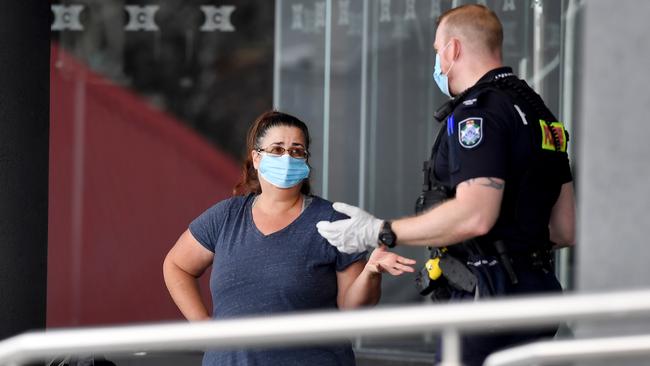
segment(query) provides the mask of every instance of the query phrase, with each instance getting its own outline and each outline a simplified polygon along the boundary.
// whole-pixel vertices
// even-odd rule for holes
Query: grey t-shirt
[[[316,230],[316,222],[323,220],[338,220],[347,217],[333,210],[330,202],[314,196],[312,201],[296,220],[283,229],[269,235],[263,235],[252,222],[252,209],[253,195],[235,197],[219,202],[194,220],[189,227],[191,233],[204,247],[215,253],[210,280],[210,286],[213,302],[213,318],[217,319],[319,309],[336,309],[337,285],[336,272],[344,270],[351,264],[365,257],[365,252],[352,255],[342,253],[328,243]],[[354,365],[354,357],[350,344],[282,349],[256,350],[207,351],[202,365]]]

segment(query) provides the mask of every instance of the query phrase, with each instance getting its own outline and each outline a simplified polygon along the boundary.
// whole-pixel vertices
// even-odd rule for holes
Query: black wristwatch
[[[379,243],[383,244],[390,248],[396,247],[397,238],[396,234],[392,230],[390,221],[384,221],[378,237]]]

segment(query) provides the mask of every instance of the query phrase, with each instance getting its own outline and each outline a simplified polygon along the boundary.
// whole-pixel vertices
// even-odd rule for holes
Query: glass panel
[[[379,217],[392,218],[413,214],[416,199],[421,189],[421,175],[422,163],[428,156],[439,125],[432,117],[434,109],[444,101],[443,96],[437,89],[431,78],[435,56],[432,47],[435,34],[435,22],[440,13],[452,6],[449,2],[441,4],[424,1],[369,1],[369,36],[368,117],[366,132],[367,140],[365,179],[366,208]],[[423,301],[416,291],[409,277],[397,278],[386,276],[383,285],[384,296],[381,302],[390,303]],[[424,258],[426,250],[420,248],[399,247],[397,251],[406,256],[419,259]]]
[[[322,192],[323,186],[323,158],[324,147],[323,142],[325,134],[323,109],[324,101],[324,92],[326,13],[325,1],[308,2],[293,0],[282,0],[277,2],[279,18],[277,22],[276,67],[277,72],[275,90],[279,93],[275,97],[276,103],[275,107],[284,112],[292,114],[304,121],[308,126],[312,141],[310,148],[312,155],[310,159],[312,186],[316,194]]]
[[[360,1],[339,1],[332,3],[332,34],[330,86],[330,100],[329,119],[330,142],[329,158],[328,195],[331,199],[346,202],[358,202],[360,193],[360,152],[365,143],[360,132],[363,123],[361,120],[362,92],[365,92],[362,83],[362,75],[365,41],[364,34],[364,3]],[[342,164],[336,162],[347,162]]]

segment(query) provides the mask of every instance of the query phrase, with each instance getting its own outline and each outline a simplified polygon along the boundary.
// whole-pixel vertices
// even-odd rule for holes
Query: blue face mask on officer
[[[290,188],[295,186],[309,176],[310,169],[307,163],[306,159],[295,158],[285,154],[279,156],[261,152],[262,158],[259,167],[259,173],[266,181],[279,188]]]
[[[448,80],[448,75],[451,70],[455,64],[455,59],[447,72],[443,74],[442,71],[440,61],[440,54],[446,50],[451,43],[451,41],[449,41],[436,55],[433,77],[434,80],[443,94],[447,95],[448,97],[452,97],[449,89]]]

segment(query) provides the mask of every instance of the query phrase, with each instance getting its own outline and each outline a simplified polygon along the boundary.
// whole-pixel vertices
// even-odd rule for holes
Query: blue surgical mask
[[[433,78],[436,83],[443,94],[447,95],[448,97],[452,97],[449,89],[448,80],[448,74],[454,66],[455,60],[445,75],[444,73],[443,75],[440,63],[440,54],[449,46],[450,42],[449,41],[436,55],[435,64],[434,69]]]
[[[259,173],[266,181],[279,188],[290,188],[295,186],[309,176],[310,169],[305,159],[294,158],[286,154],[279,156],[275,156],[263,153],[259,168]]]

